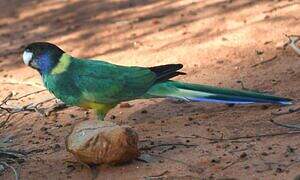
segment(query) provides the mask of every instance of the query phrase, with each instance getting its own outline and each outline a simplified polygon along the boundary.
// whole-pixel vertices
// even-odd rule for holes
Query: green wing
[[[70,68],[72,71],[72,76],[76,85],[81,93],[81,98],[85,101],[104,103],[109,104],[118,103],[122,101],[130,100],[138,98],[145,94],[150,87],[152,86],[156,79],[156,75],[151,71],[147,68],[139,67],[128,67],[116,65],[101,61],[86,60],[74,59]]]

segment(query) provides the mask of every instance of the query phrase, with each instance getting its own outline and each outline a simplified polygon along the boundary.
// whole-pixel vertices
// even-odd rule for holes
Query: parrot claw
[[[97,116],[97,120],[101,122],[102,121],[104,121],[105,117],[106,114],[102,113],[104,112],[96,111]]]
[[[100,116],[97,112],[97,120],[101,122],[102,121],[104,121],[105,116],[101,115]]]

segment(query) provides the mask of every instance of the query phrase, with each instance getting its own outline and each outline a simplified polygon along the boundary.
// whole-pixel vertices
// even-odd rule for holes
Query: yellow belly
[[[106,104],[91,102],[83,102],[85,103],[81,103],[80,106],[81,107],[90,109],[94,109],[94,110],[103,112],[103,113],[108,111],[114,107],[115,105]]]

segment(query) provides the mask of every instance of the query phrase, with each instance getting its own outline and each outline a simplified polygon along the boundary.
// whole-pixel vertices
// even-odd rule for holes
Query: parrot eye
[[[26,65],[30,65],[29,64],[32,59],[33,55],[33,53],[28,50],[25,50],[23,54],[23,60]]]

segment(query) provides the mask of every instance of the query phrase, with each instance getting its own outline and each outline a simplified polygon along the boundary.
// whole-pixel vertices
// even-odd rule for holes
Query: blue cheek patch
[[[54,65],[50,58],[50,55],[46,54],[42,54],[44,55],[41,55],[38,59],[37,63],[39,67],[41,72],[43,73],[47,73],[50,72]]]

